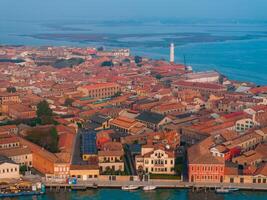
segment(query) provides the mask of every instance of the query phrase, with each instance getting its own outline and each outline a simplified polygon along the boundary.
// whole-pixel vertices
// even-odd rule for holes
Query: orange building
[[[78,87],[78,91],[82,92],[84,95],[85,96],[89,97],[94,98],[100,99],[114,96],[116,93],[120,92],[120,87],[118,84],[114,83],[96,83],[98,84],[84,86]]]
[[[0,93],[0,104],[4,104],[15,103],[19,103],[20,101],[20,99],[18,95],[13,93]]]
[[[36,117],[36,112],[34,110],[27,106],[19,104],[14,104],[16,105],[9,106],[8,110],[8,114],[14,119],[31,119]]]

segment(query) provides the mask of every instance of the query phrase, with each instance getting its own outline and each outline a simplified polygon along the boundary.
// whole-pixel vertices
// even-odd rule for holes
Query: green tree
[[[38,102],[37,109],[37,114],[38,118],[42,119],[41,120],[41,124],[49,124],[53,123],[53,119],[52,117],[53,113],[49,106],[48,102],[45,100],[44,100],[39,103]]]
[[[49,150],[53,153],[59,152],[58,145],[58,139],[59,141],[58,134],[56,128],[52,128],[50,132],[51,142],[49,146]]]
[[[135,56],[134,59],[136,64],[138,64],[142,62],[142,57],[138,56]]]
[[[21,174],[25,175],[25,173],[27,170],[27,166],[25,165],[21,165],[19,169],[20,173]]]
[[[72,106],[72,104],[74,101],[74,100],[70,98],[66,98],[64,104],[66,106]]]
[[[8,87],[7,90],[8,93],[15,93],[16,92],[16,88],[14,87]]]
[[[126,63],[130,63],[131,62],[129,58],[125,58],[125,60],[124,58],[122,62]]]
[[[112,61],[105,61],[103,62],[102,62],[101,66],[104,67],[112,67],[114,65]]]
[[[162,78],[162,75],[158,74],[154,77],[159,80]]]

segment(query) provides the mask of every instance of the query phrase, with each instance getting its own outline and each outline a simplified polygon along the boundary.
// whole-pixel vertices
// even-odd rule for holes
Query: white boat
[[[240,190],[237,188],[216,188],[215,191],[217,193],[224,194],[234,192]]]
[[[219,194],[224,194],[232,192],[228,189],[226,188],[225,188],[217,188],[216,187],[215,192]]]
[[[151,191],[156,189],[156,186],[144,186],[143,189],[145,191]]]
[[[138,186],[131,185],[127,186],[122,186],[122,188],[120,189],[125,190],[136,190],[140,187]]]

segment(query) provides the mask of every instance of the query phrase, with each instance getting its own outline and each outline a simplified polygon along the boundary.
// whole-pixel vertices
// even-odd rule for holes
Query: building
[[[82,133],[81,142],[81,151],[83,160],[88,161],[89,159],[97,157],[97,153],[96,138],[96,132],[92,131],[85,131]]]
[[[19,164],[16,164],[15,162],[4,156],[0,155],[0,180],[9,179],[18,179],[20,178],[19,171]]]
[[[93,98],[97,99],[101,99],[111,97],[120,92],[120,87],[118,84],[114,83],[95,83],[97,84],[82,86],[80,88],[79,86],[77,90],[83,93],[84,96]]]
[[[214,156],[209,150],[210,146],[211,148],[214,143],[213,144],[213,139],[214,138],[210,137],[206,139],[199,143],[194,145],[188,149],[188,172],[189,182],[210,182],[219,183],[224,181],[224,176],[225,162],[223,157],[219,156]]]
[[[19,141],[16,137],[9,136],[7,137],[2,137],[0,140],[0,147],[1,151],[3,149],[15,148],[20,146],[20,142]]]
[[[151,109],[152,112],[158,113],[164,115],[171,114],[169,113],[177,112],[184,113],[186,110],[186,106],[180,103],[165,103],[167,104],[163,104],[156,106]]]
[[[99,170],[97,165],[93,165],[89,164],[91,165],[71,165],[70,168],[70,177],[74,177],[78,179],[79,180],[84,180],[82,181],[90,180],[94,180],[98,178],[99,176]]]
[[[106,173],[118,171],[124,172],[124,152],[122,144],[118,142],[108,142],[104,144],[100,151],[98,151],[98,158],[100,173]]]
[[[216,71],[205,71],[203,72],[197,72],[185,74],[184,76],[186,80],[186,81],[191,82],[208,83],[219,83],[220,81],[220,77],[221,77],[220,73],[219,73]]]
[[[96,114],[93,115],[89,117],[88,121],[85,125],[85,128],[88,129],[97,130],[108,129],[109,127],[109,122],[111,118],[109,116],[96,113]]]
[[[9,158],[13,161],[21,166],[23,165],[27,166],[32,167],[32,155],[31,150],[27,147],[17,147],[15,148],[2,149],[1,151],[0,154],[1,155],[5,156]]]
[[[20,103],[20,99],[18,94],[14,93],[0,93],[0,104],[5,104],[16,103]]]
[[[236,120],[235,128],[236,132],[242,133],[252,128],[253,128],[254,124],[253,120],[249,118],[244,118],[246,119],[241,119],[237,121]]]
[[[146,127],[144,124],[134,119],[132,119],[125,117],[120,116],[116,118],[111,120],[109,124],[110,124],[110,128],[112,128],[118,130],[118,131],[133,134],[139,134],[145,131]]]
[[[148,145],[143,145],[141,151],[141,155],[137,155],[135,158],[135,163],[136,171],[144,170],[146,173],[159,174],[175,174],[174,165],[175,167],[175,155],[173,150],[169,150],[161,145],[157,145],[147,144]]]
[[[214,83],[209,83],[195,82],[181,81],[177,81],[172,84],[172,87],[173,91],[178,92],[185,90],[190,90],[198,92],[203,95],[208,96],[211,94],[215,95],[219,95],[222,94],[227,91],[227,88],[225,86]]]
[[[106,51],[99,51],[97,52],[97,56],[106,57],[129,57],[130,55],[130,49],[116,49],[118,50]]]
[[[160,129],[161,126],[170,123],[172,121],[171,119],[161,114],[147,111],[145,111],[141,113],[141,114],[136,117],[136,119],[144,124],[149,128],[153,130],[157,130]]]
[[[9,135],[14,134],[14,135],[18,133],[18,127],[15,125],[3,125],[5,126],[0,126],[0,135],[4,134],[8,134]]]
[[[36,113],[35,110],[34,110],[28,106],[27,106],[20,104],[17,104],[9,106],[8,111],[9,116],[10,116],[14,119],[32,119],[36,117]]]

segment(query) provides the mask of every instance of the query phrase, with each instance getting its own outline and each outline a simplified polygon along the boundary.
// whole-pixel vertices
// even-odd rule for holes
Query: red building
[[[209,150],[209,148],[213,143],[212,139],[209,137],[203,141],[193,146],[188,149],[188,171],[189,181],[192,182],[218,183],[223,182],[224,178],[225,162],[223,157],[219,157],[213,156]]]

